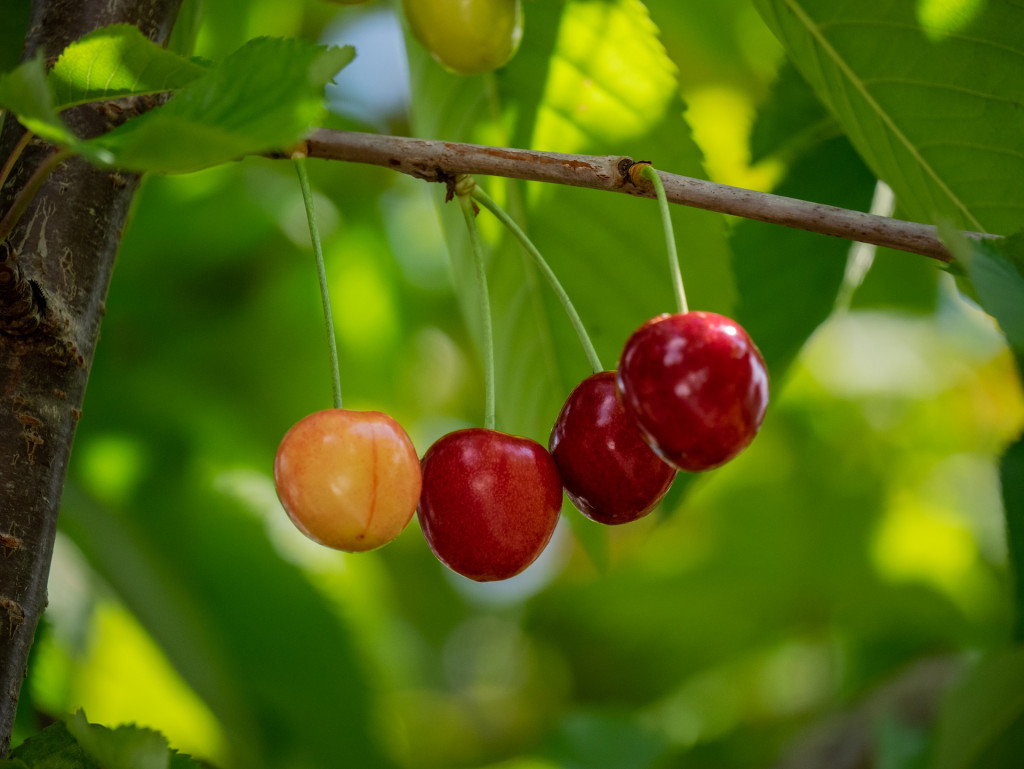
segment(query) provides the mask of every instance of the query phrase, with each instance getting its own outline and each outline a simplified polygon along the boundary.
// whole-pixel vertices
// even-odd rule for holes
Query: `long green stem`
[[[469,194],[459,194],[458,198],[467,226],[475,262],[483,332],[483,357],[485,380],[485,404],[484,425],[486,429],[494,430],[496,425],[495,412],[495,373],[493,327],[484,259],[471,198]]]
[[[686,313],[688,309],[674,236],[667,196],[661,179],[656,170],[650,164],[645,164],[641,172],[643,177],[652,183],[655,189],[661,214],[668,252],[669,266],[678,307],[680,313]]]
[[[294,160],[301,187],[315,259],[324,313],[325,326],[331,371],[334,407],[338,409],[342,409],[342,397],[338,354],[322,247],[314,206],[313,197],[310,186],[304,157],[296,156]]]
[[[525,233],[512,218],[491,199],[479,186],[475,186],[472,194],[474,198],[490,211],[512,232],[535,261],[538,267],[548,280],[575,330],[594,373],[598,373],[604,370],[595,348],[576,310],[564,288],[549,265]]]
[[[67,150],[56,150],[48,156],[40,166],[35,170],[7,213],[0,220],[0,242],[6,240],[40,188],[56,167],[73,153]]]

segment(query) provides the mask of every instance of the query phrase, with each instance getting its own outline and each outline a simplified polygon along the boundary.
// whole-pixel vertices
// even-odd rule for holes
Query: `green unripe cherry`
[[[499,68],[510,60],[518,48],[522,34],[522,10],[520,0],[403,0],[404,11],[413,35],[435,59],[448,69],[459,74],[478,74]]]

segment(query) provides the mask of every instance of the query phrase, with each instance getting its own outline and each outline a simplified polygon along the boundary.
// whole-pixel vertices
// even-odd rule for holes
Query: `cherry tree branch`
[[[630,157],[577,155],[323,129],[318,129],[307,138],[306,146],[309,157],[383,166],[428,181],[449,183],[459,174],[477,174],[568,185],[652,198],[656,195],[652,184],[635,185],[627,173],[634,161]],[[947,263],[954,259],[937,236],[936,227],[721,184],[659,171],[668,199],[674,203],[924,255]],[[967,237],[990,238],[997,236],[968,232]]]

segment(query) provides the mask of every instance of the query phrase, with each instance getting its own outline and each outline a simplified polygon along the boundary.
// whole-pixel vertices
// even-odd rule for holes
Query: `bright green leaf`
[[[323,766],[337,760],[368,768],[381,764],[369,733],[370,696],[364,673],[346,627],[294,566],[283,561],[273,550],[258,522],[204,487],[182,490],[182,478],[165,467],[159,481],[175,491],[154,493],[137,519],[115,514],[71,484],[66,486],[61,519],[63,530],[145,626],[191,687],[205,700],[228,734],[238,764],[258,769],[294,761],[296,766]],[[159,500],[175,498],[174,505],[158,510]],[[276,729],[268,731],[265,724],[272,721]],[[317,664],[298,664],[303,660],[315,660]]]
[[[68,730],[81,746],[106,769],[167,769],[169,760],[169,749],[166,739],[156,731],[135,726],[122,726],[112,729],[87,722],[84,712],[80,710],[66,720]]]
[[[54,104],[54,98],[47,80],[44,61],[41,53],[24,62],[11,72],[0,74],[0,107],[14,113],[23,126],[45,140],[79,153],[96,163],[109,162],[109,154],[102,150],[78,139],[60,118]]]
[[[58,110],[62,110],[77,104],[120,97],[149,94],[179,89],[204,74],[205,67],[171,52],[151,41],[136,26],[121,24],[102,28],[69,45],[61,54],[49,75]]]
[[[541,4],[531,8],[533,43],[502,70],[497,81],[500,102],[515,119],[511,136],[486,135],[480,128],[489,118],[485,80],[451,76],[412,47],[413,80],[414,128],[418,136],[528,146],[546,150],[603,154],[627,153],[638,159],[651,159],[660,170],[704,177],[700,153],[682,116],[674,69],[642,4],[631,0],[604,3]],[[614,369],[626,337],[650,316],[674,309],[663,233],[656,201],[554,185],[507,185],[507,200],[497,179],[477,180],[522,224],[559,277],[576,306],[606,368]],[[499,233],[488,275],[495,323],[499,427],[544,441],[564,399],[589,370],[578,341],[552,291],[511,239]],[[717,215],[673,205],[672,213],[690,306],[730,313],[735,299],[724,221]],[[458,295],[471,330],[478,331],[477,303],[461,218],[455,210],[441,211],[451,252]],[[627,51],[620,44],[625,36],[635,42]],[[637,62],[629,51],[644,52]]]
[[[915,3],[874,0],[841,4],[830,0],[756,0],[757,7],[817,95],[839,121],[855,147],[875,173],[892,187],[900,203],[914,219],[930,223],[946,217],[961,227],[1004,234],[1018,228],[1024,207],[1024,156],[1019,139],[1024,133],[1024,44],[1024,7],[1006,0],[976,4],[956,28],[927,26],[915,15]]]
[[[23,62],[12,71],[0,74],[0,107],[17,115],[22,124],[40,136],[56,143],[64,143],[75,140],[73,136],[60,119],[54,106],[54,99],[47,82],[44,59],[41,53]]]
[[[284,148],[301,139],[322,115],[323,87],[355,56],[352,47],[326,48],[300,40],[261,38],[251,41],[178,92],[165,106],[149,112],[92,141],[113,154],[115,165],[133,170],[163,173],[184,173],[231,161],[246,155]]]

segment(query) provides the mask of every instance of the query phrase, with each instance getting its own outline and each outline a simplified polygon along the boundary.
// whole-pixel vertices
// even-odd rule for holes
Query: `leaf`
[[[0,74],[0,107],[11,112],[17,116],[22,125],[43,138],[57,144],[68,146],[78,140],[60,119],[55,108],[53,96],[46,78],[45,63],[41,52],[37,55],[21,63],[12,71]]]
[[[968,239],[947,224],[939,224],[939,233],[961,268],[965,268],[973,291],[984,310],[997,321],[1019,360],[1024,359],[1024,276],[1019,265],[1024,265],[1024,233],[997,241],[988,240],[980,241]]]
[[[24,741],[12,751],[10,757],[16,765],[9,768],[22,767],[29,769],[99,769],[100,765],[82,748],[63,722],[58,721]]]
[[[105,769],[167,769],[169,761],[169,748],[166,739],[156,731],[135,726],[121,726],[114,729],[89,723],[83,711],[79,710],[66,721],[69,732],[87,752],[94,759]]]
[[[1014,623],[1014,639],[1019,642],[1024,642],[1024,436],[1008,447],[1001,458],[999,467],[1011,576],[1013,583]]]
[[[496,76],[499,104],[510,115],[511,136],[496,135],[489,114],[485,78],[460,78],[447,74],[410,43],[415,133],[439,138],[515,145],[567,152],[621,153],[652,160],[659,169],[704,177],[700,154],[682,117],[674,69],[642,4],[633,0],[600,3],[538,4],[531,8],[532,43]],[[614,368],[627,336],[648,317],[673,309],[665,244],[655,201],[561,186],[478,180],[497,201],[519,220],[565,286],[595,344],[606,368]],[[512,239],[498,232],[490,238],[494,250],[488,272],[496,333],[498,417],[500,428],[545,441],[564,398],[589,371],[577,339],[555,297]],[[676,206],[672,209],[691,306],[729,313],[735,300],[723,217]],[[478,334],[478,309],[461,218],[452,206],[441,210],[463,313],[471,330]]]
[[[667,738],[656,730],[639,725],[629,713],[597,712],[591,713],[583,712],[569,715],[558,726],[545,752],[563,769],[647,769],[660,764],[669,746]]]
[[[323,87],[355,56],[352,47],[329,48],[294,39],[260,38],[253,40],[180,90],[166,105],[137,117],[89,143],[110,152],[115,165],[132,170],[162,173],[185,173],[228,162],[242,156],[284,148],[301,139],[322,114]]]
[[[116,592],[153,637],[188,684],[203,698],[224,728],[238,763],[256,769],[275,765],[324,766],[339,762],[370,769],[381,764],[369,724],[372,709],[366,676],[346,626],[295,567],[283,561],[272,548],[259,522],[203,487],[191,487],[183,480],[180,469],[163,464],[158,477],[150,478],[144,513],[130,518],[115,513],[93,500],[71,482],[66,486],[60,524],[95,569]]]
[[[1024,749],[1024,649],[1016,647],[984,659],[951,694],[946,702],[939,720],[931,769],[1018,769]]]
[[[737,319],[755,341],[764,356],[774,387],[778,388],[788,367],[810,335],[831,314],[844,276],[850,245],[849,241],[759,222],[743,221],[735,227],[732,243],[737,283],[741,299],[737,311]],[[777,191],[786,196],[813,200],[856,210],[868,210],[876,181],[845,139],[840,137],[827,142],[801,156]]]
[[[0,761],[0,769],[118,769],[201,769],[201,764],[190,757],[170,750],[164,737],[156,731],[131,725],[112,729],[87,722],[84,712],[80,710],[63,722],[58,720],[14,749],[10,761]]]
[[[832,0],[756,0],[756,6],[805,78],[838,121],[870,168],[893,188],[899,202],[914,220],[929,222],[950,218],[959,227],[1005,234],[1018,228],[1024,209],[1024,157],[1019,138],[1024,132],[1024,42],[1024,8],[1007,0],[973,4],[954,26],[939,27],[916,16],[917,3],[870,0],[856,3],[837,3]]]
[[[822,141],[838,134],[840,130],[834,119],[826,111],[790,61],[783,64],[772,87],[772,91],[758,115],[751,134],[750,143],[752,165],[774,155],[789,159],[812,149]]]
[[[4,18],[4,24],[0,26],[0,72],[15,68],[19,61],[29,22],[30,0],[0,0],[0,18]]]
[[[121,24],[98,29],[68,46],[61,54],[48,76],[59,111],[77,104],[120,97],[150,94],[179,89],[204,74],[206,67],[169,51],[150,40],[136,26]]]

